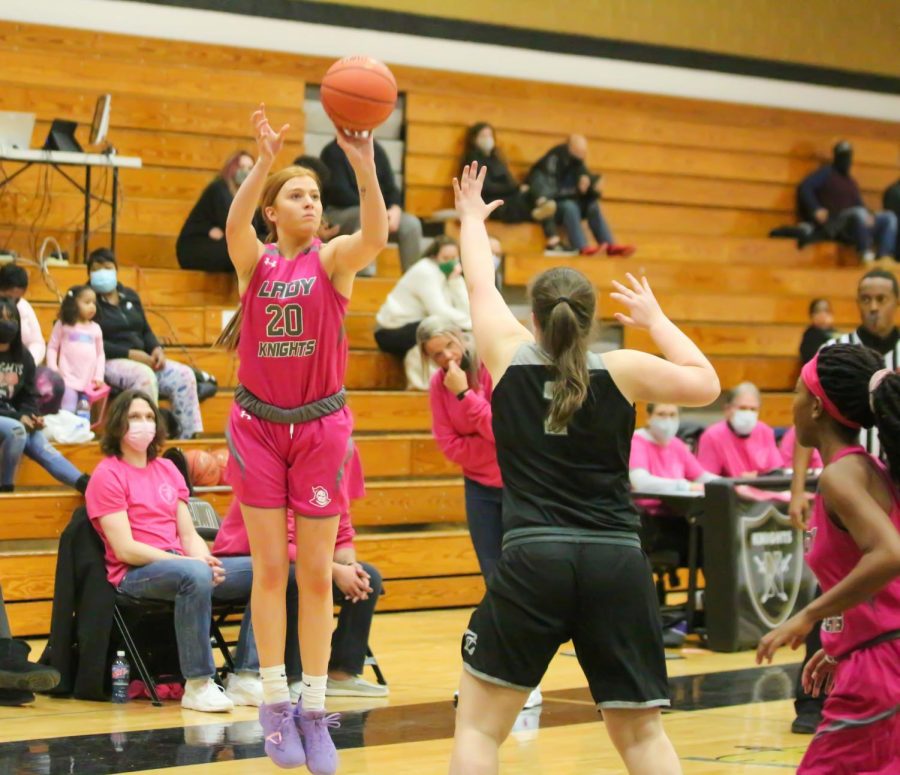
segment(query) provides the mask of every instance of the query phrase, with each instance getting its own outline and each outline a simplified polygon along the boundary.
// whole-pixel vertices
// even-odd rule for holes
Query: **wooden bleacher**
[[[797,251],[792,241],[765,239],[770,227],[792,221],[796,181],[823,160],[838,137],[854,141],[857,177],[870,206],[879,205],[881,190],[898,177],[897,124],[828,115],[395,67],[400,88],[406,95],[407,209],[423,217],[452,204],[447,181],[456,171],[465,125],[487,119],[497,127],[499,144],[517,173],[572,131],[589,137],[591,167],[604,173],[604,210],[619,240],[639,245],[631,261],[564,259],[589,274],[599,288],[601,317],[611,322],[610,282],[628,269],[647,272],[665,308],[712,357],[725,386],[751,378],[765,390],[762,418],[773,425],[789,424],[797,351],[810,296],[830,296],[841,328],[857,324],[853,293],[860,272],[851,253],[827,243]],[[231,277],[175,271],[174,238],[196,198],[231,152],[253,147],[247,117],[264,100],[274,121],[292,123],[291,138],[278,162],[287,163],[302,150],[304,85],[317,82],[331,62],[316,57],[0,22],[1,79],[0,110],[33,111],[39,116],[32,145],[40,146],[53,117],[76,119],[83,144],[97,94],[112,92],[111,139],[120,153],[144,158],[143,170],[124,170],[117,250],[123,282],[140,292],[157,335],[169,344],[169,355],[214,373],[223,389],[202,407],[208,437],[183,443],[186,448],[220,448],[236,372],[232,356],[208,349],[237,300]],[[369,488],[354,510],[361,556],[379,565],[387,582],[383,610],[472,604],[483,588],[465,527],[461,478],[431,441],[428,396],[405,392],[399,364],[374,351],[373,317],[400,270],[395,250],[378,257],[378,278],[358,280],[346,325],[351,351],[347,382]],[[26,459],[16,494],[0,496],[0,576],[16,634],[45,634],[53,583],[53,543],[80,498],[56,487],[44,471]],[[40,182],[36,168],[18,178],[12,195],[0,198],[0,233],[12,232],[8,247],[32,256],[39,238],[53,234],[77,261],[82,197],[62,181],[50,179],[53,207],[45,213],[33,195]],[[554,262],[544,258],[538,226],[491,224],[507,251],[506,282],[518,286]],[[34,274],[29,294],[47,336],[56,313],[56,298]],[[87,471],[100,458],[96,445],[76,445],[62,450]],[[51,270],[61,291],[86,279],[82,265]],[[100,210],[90,247],[108,244],[108,226]],[[646,333],[626,330],[624,345],[653,350]],[[108,182],[95,175],[95,192],[108,191]],[[219,509],[227,505],[227,494],[210,496]]]

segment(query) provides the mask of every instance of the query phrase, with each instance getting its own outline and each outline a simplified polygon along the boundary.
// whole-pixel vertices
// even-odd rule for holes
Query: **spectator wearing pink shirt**
[[[337,626],[332,636],[332,651],[329,663],[326,696],[387,697],[388,687],[366,681],[362,676],[374,613],[382,588],[381,574],[372,564],[358,561],[354,541],[355,533],[348,510],[341,515],[333,554],[333,597],[335,605],[340,607]],[[226,693],[236,705],[259,705],[263,700],[262,682],[259,675],[259,659],[248,605],[243,618],[235,660],[236,672],[227,678]],[[285,667],[293,702],[298,699],[302,688],[301,680],[302,670],[298,634],[298,592],[293,572],[288,576],[287,599],[287,633],[285,647]],[[212,551],[219,557],[250,556],[250,546],[239,503],[234,500],[220,526]],[[348,482],[348,498],[355,500],[365,496],[364,481],[358,451],[354,445],[344,472]],[[288,551],[291,563],[296,562],[295,525],[293,512],[287,511]]]
[[[793,468],[793,455],[796,442],[796,429],[792,425],[784,434],[779,443],[779,449],[782,459],[782,466],[787,469]],[[809,468],[814,469],[822,469],[824,466],[818,450],[813,449],[809,464]]]
[[[502,542],[502,480],[497,460],[492,425],[491,397],[493,389],[490,374],[465,342],[461,329],[450,321],[438,316],[432,316],[422,321],[417,330],[417,339],[424,361],[429,360],[438,367],[431,380],[429,388],[433,435],[444,456],[461,467],[464,477],[467,524],[482,573],[487,580],[499,561]]]
[[[94,320],[96,313],[96,294],[89,285],[78,285],[68,291],[62,301],[58,318],[52,330],[47,349],[47,365],[62,376],[66,386],[61,408],[74,413],[80,399],[104,386],[105,359],[102,330]]]
[[[104,543],[108,581],[121,592],[137,599],[166,600],[174,602],[175,629],[181,672],[187,681],[181,707],[208,712],[230,711],[234,705],[213,680],[216,670],[210,643],[212,600],[245,602],[253,571],[249,557],[215,558],[195,529],[187,504],[189,494],[184,478],[172,462],[158,456],[165,439],[165,427],[158,409],[148,394],[127,389],[113,401],[100,447],[106,455],[92,474],[85,497],[88,515]]]
[[[754,477],[778,469],[783,465],[781,455],[776,445],[773,429],[759,420],[761,398],[759,390],[753,383],[743,382],[728,392],[726,399],[725,418],[707,428],[700,438],[697,457],[700,464],[706,471],[723,477],[738,478]]]

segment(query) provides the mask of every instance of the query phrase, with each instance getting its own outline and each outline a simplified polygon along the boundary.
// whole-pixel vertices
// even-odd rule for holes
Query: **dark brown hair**
[[[459,248],[458,240],[448,235],[439,235],[434,238],[429,246],[423,254],[423,257],[434,259],[436,259],[441,249],[446,246],[453,246]]]
[[[106,455],[122,458],[121,442],[129,427],[128,415],[133,401],[139,399],[145,401],[152,409],[156,424],[156,435],[147,450],[148,461],[158,456],[166,440],[166,427],[158,406],[147,393],[137,390],[126,390],[117,396],[111,403],[106,424],[100,444],[102,452]]]
[[[555,384],[548,417],[548,429],[553,432],[562,432],[587,397],[589,382],[587,363],[587,344],[593,325],[596,309],[596,291],[591,282],[581,273],[570,268],[561,267],[548,270],[534,280],[530,290],[532,309],[541,334],[541,343],[551,359],[555,373]]]

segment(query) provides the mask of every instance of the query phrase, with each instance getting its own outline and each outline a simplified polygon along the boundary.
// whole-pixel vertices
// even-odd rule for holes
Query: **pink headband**
[[[887,368],[875,372],[871,378],[869,384],[869,397],[870,407],[874,413],[874,394],[885,378],[894,373],[893,369]]]
[[[858,423],[850,420],[846,418],[829,398],[822,387],[818,374],[817,367],[819,354],[817,353],[809,362],[804,365],[801,371],[801,378],[808,389],[813,395],[821,400],[826,411],[831,417],[840,423],[852,429],[860,429],[862,426]]]

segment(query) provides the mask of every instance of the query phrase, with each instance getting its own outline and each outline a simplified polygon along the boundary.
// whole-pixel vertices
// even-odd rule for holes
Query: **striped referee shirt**
[[[881,447],[879,441],[877,428],[867,429],[863,428],[860,433],[859,443],[871,454],[877,457],[881,457]],[[893,348],[883,354],[884,363],[885,367],[894,370],[900,367],[900,337],[895,337]],[[869,346],[860,337],[857,330],[837,337],[826,343],[823,348],[834,344],[849,344],[861,346]]]

